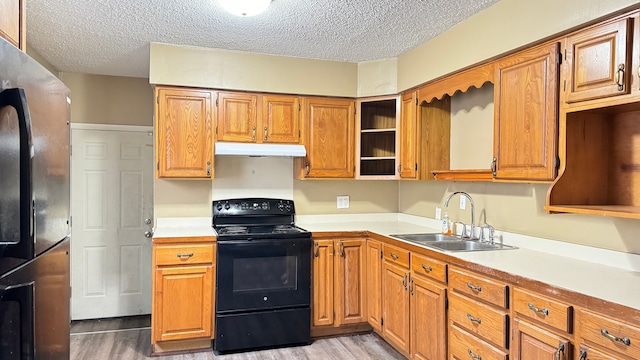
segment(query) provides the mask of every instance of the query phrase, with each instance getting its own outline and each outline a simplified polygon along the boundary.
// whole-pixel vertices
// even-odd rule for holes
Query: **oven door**
[[[216,312],[221,314],[227,312],[285,308],[310,306],[310,289],[311,239],[306,239],[277,239],[224,241],[218,242],[216,286]]]

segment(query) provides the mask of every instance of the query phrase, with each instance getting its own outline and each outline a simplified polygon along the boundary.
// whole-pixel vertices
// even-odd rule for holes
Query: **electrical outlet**
[[[345,209],[349,208],[349,196],[337,196],[337,208],[340,209]]]
[[[465,210],[466,208],[466,197],[464,196],[460,196],[460,204],[459,208],[462,210]]]
[[[442,214],[442,209],[440,207],[436,207],[435,212],[435,219],[437,220],[441,220]]]

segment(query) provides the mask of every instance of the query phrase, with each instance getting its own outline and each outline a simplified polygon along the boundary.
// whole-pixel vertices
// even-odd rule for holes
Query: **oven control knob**
[[[225,203],[224,207],[226,209],[224,210],[229,210],[230,208],[230,204],[229,203]]]
[[[280,211],[284,211],[284,205],[282,202],[278,204],[278,208]]]
[[[287,211],[291,211],[291,204],[289,203],[286,204],[286,209]]]
[[[221,211],[223,207],[222,204],[218,204],[216,207],[217,210],[220,211]]]
[[[262,208],[263,210],[267,210],[269,208],[269,204],[267,202],[263,202],[262,204]]]

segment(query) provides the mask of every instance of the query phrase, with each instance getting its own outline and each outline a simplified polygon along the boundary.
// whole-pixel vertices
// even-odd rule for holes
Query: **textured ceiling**
[[[437,35],[461,21],[499,1],[493,0],[274,0],[265,13],[252,17],[236,17],[225,12],[214,0],[27,0],[27,43],[60,71],[123,76],[148,77],[149,55],[149,42],[155,42],[244,51],[276,55],[339,61],[358,62],[396,57]]]

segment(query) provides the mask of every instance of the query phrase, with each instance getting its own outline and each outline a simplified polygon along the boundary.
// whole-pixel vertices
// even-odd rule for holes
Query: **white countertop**
[[[505,244],[518,246],[518,249],[510,250],[466,252],[443,252],[459,259],[558,287],[598,298],[607,301],[640,310],[640,255],[618,252],[509,233],[501,233]],[[348,214],[343,215],[296,215],[296,225],[312,232],[367,231],[386,236],[395,234],[428,233],[438,232],[440,221],[432,219],[402,214]],[[212,228],[210,218],[164,218],[157,220],[157,226],[154,232],[154,237],[217,236]],[[418,246],[414,243],[395,238],[399,240]],[[440,251],[435,249],[424,247],[433,251]]]

